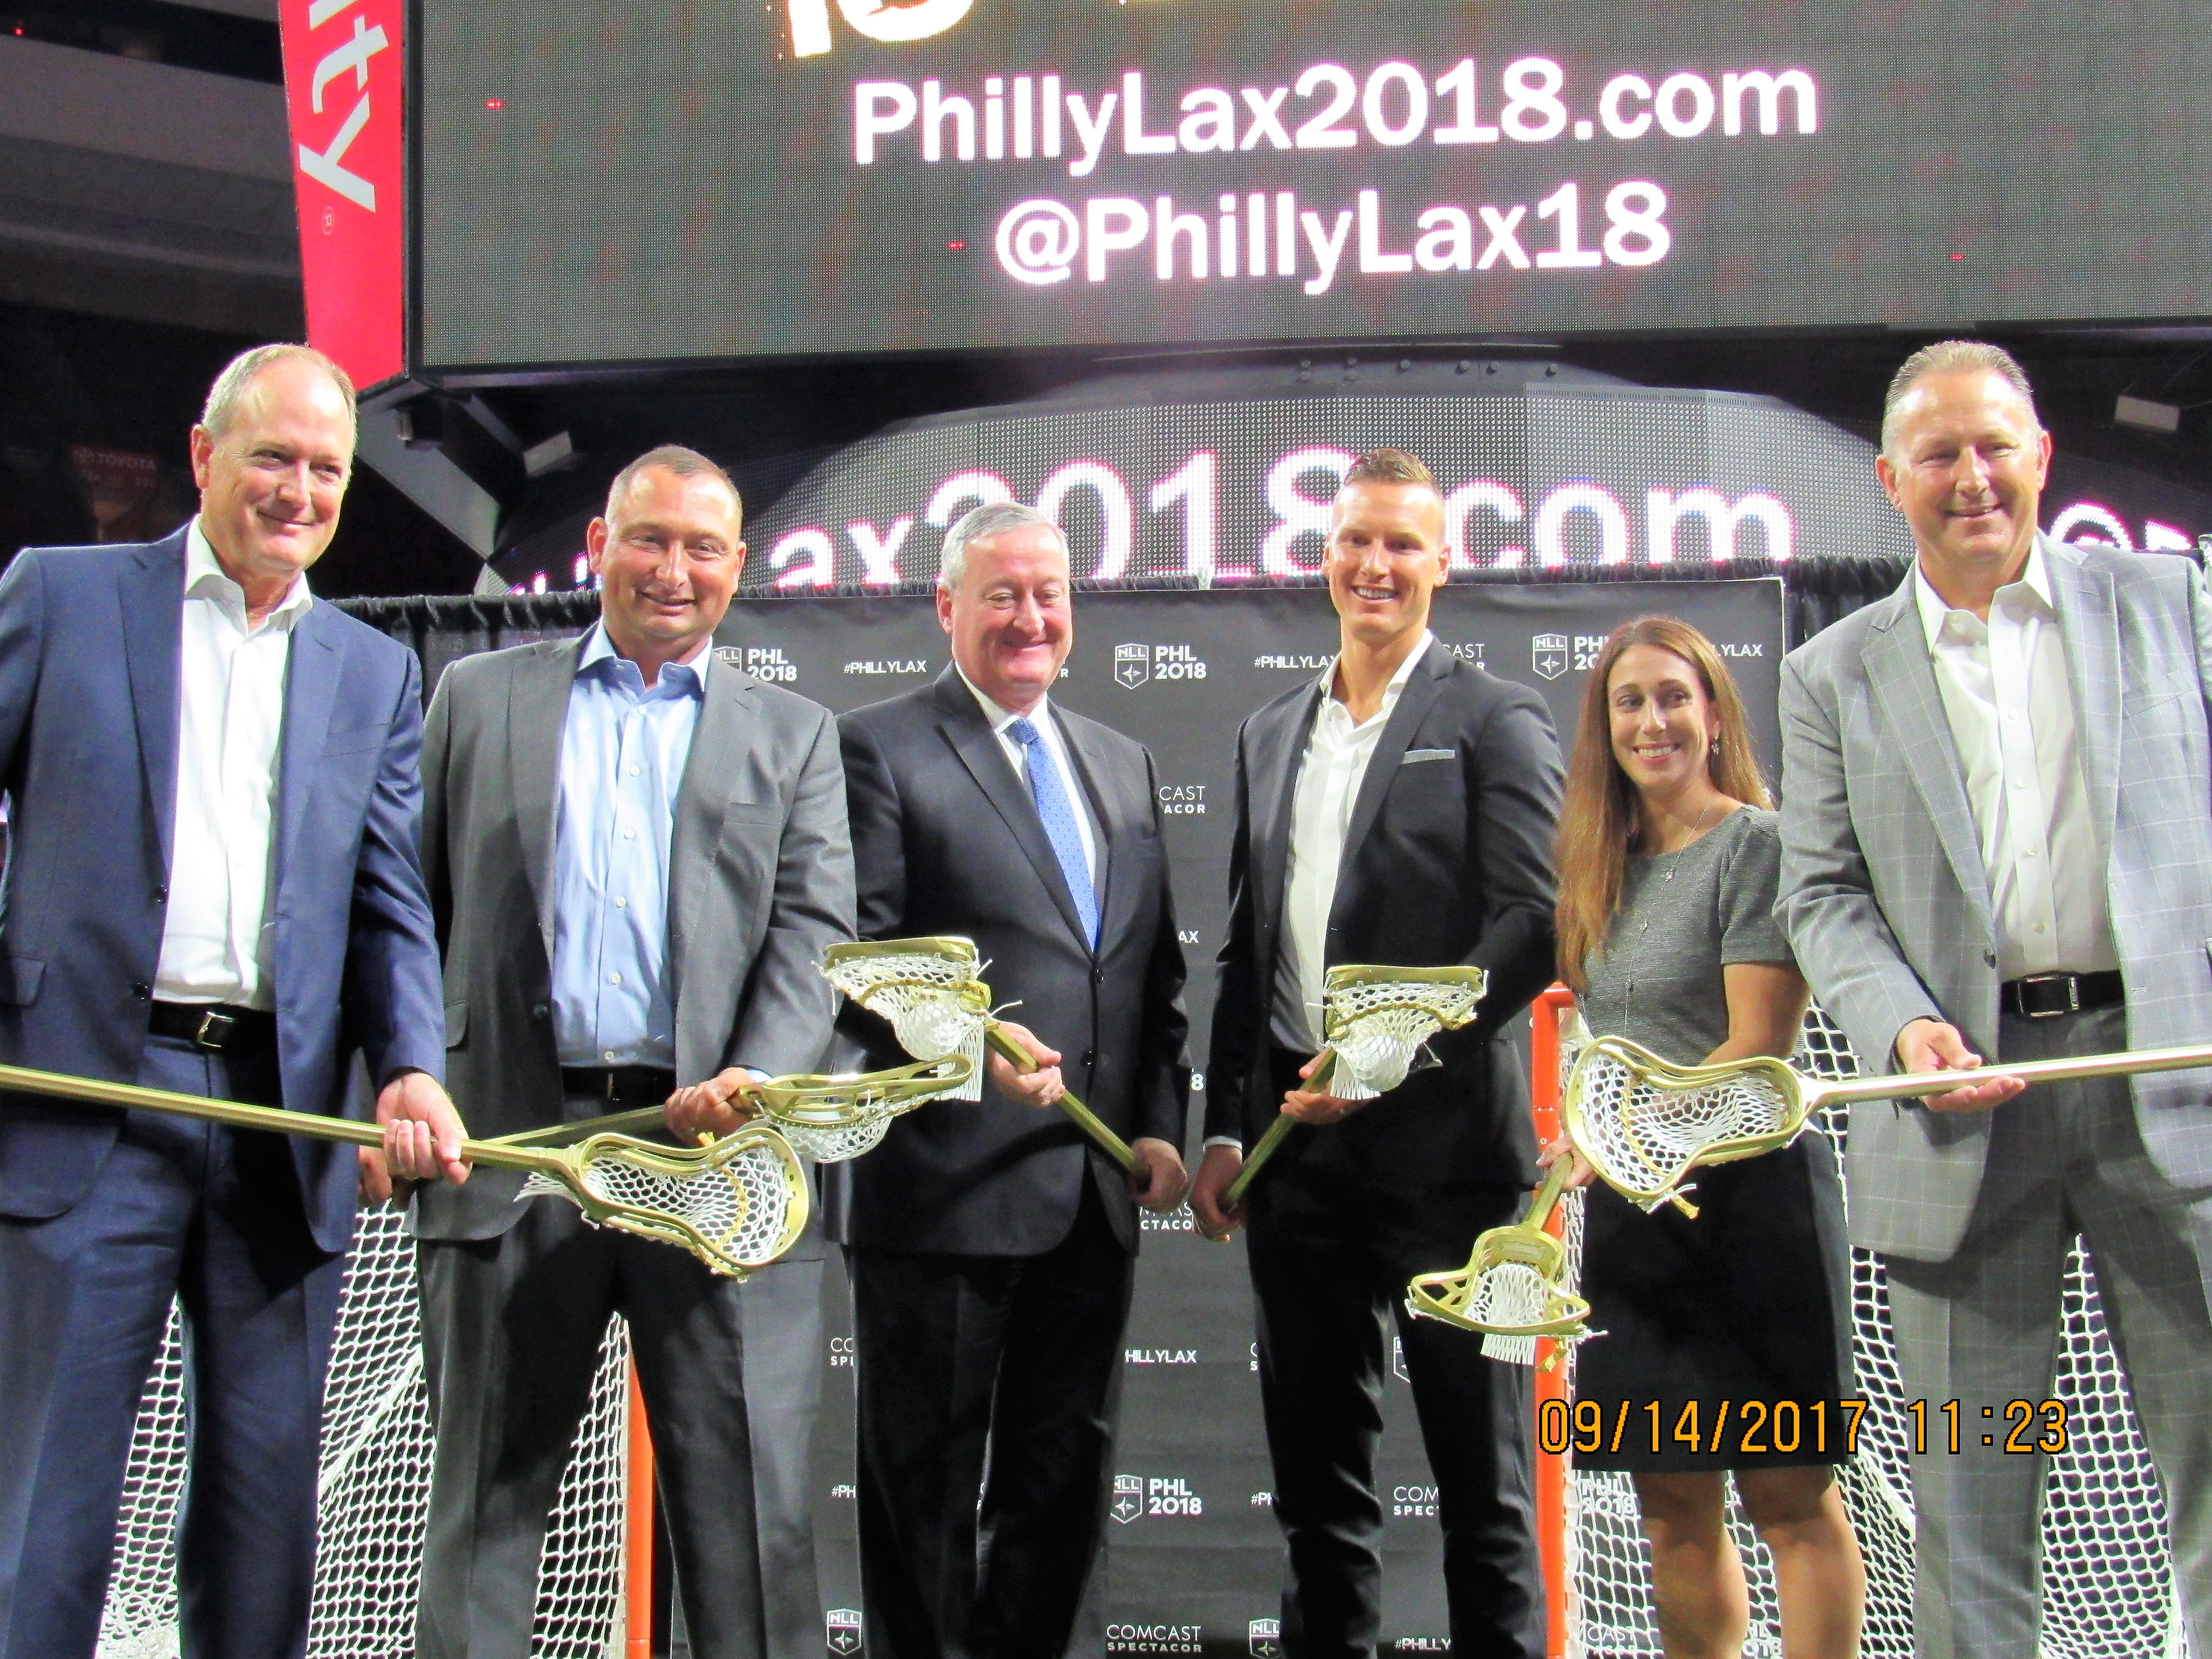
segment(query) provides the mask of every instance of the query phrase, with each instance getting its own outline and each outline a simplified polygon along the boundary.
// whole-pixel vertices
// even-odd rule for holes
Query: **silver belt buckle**
[[[2066,993],[2064,1007],[2042,1008],[2027,1008],[2023,996],[2023,1012],[2032,1019],[2061,1017],[2078,1012],[2081,1008],[2079,975],[2065,973],[2053,973],[2036,975],[2025,976],[2021,981],[2023,988],[2063,982]]]
[[[204,1012],[192,1038],[194,1046],[211,1051],[221,1051],[226,1047],[234,1030],[237,1022],[234,1017],[211,1009]]]

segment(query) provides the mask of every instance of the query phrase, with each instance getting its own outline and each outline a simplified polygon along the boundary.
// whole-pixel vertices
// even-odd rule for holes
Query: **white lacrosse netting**
[[[2120,1364],[2106,1330],[2089,1257],[2077,1240],[2065,1278],[2056,1395],[2069,1405],[2069,1451],[2051,1459],[2043,1525],[2044,1659],[2185,1659],[2191,1651],[2175,1597],[2162,1492],[2124,1394]],[[1890,1332],[1886,1280],[1875,1257],[1853,1251],[1853,1316],[1858,1389],[1870,1403],[1861,1422],[1857,1456],[1840,1469],[1843,1496],[1867,1564],[1868,1593],[1863,1659],[1911,1659],[1913,1524],[1905,1391]],[[1595,1659],[1662,1655],[1650,1591],[1650,1561],[1628,1474],[1570,1472],[1566,1543],[1571,1577],[1569,1654]],[[1750,1583],[1753,1620],[1745,1659],[1778,1659],[1782,1646],[1771,1560],[1735,1504],[1729,1520]],[[1826,1079],[1856,1076],[1861,1069],[1842,1035],[1816,1008],[1808,1014],[1795,1067]],[[1577,1282],[1582,1235],[1581,1194],[1563,1201],[1571,1287]],[[1848,1112],[1838,1108],[1811,1120],[1844,1152]],[[1576,1058],[1562,1030],[1561,1079]]]
[[[1601,1173],[1638,1189],[1638,1201],[1649,1212],[1692,1188],[1680,1179],[1700,1154],[1723,1143],[1776,1139],[1794,1133],[1792,1103],[1770,1079],[1751,1073],[1685,1087],[1643,1075],[1620,1057],[1600,1050],[1580,1072],[1583,1110],[1574,1123],[1577,1147]]]
[[[430,1440],[416,1297],[415,1250],[398,1211],[364,1211],[345,1285],[326,1395],[320,1476],[320,1541],[308,1659],[408,1659],[414,1650],[414,1620],[428,1484]],[[592,1392],[542,1555],[533,1652],[540,1659],[605,1659],[621,1620],[626,1468],[628,1334],[619,1317],[611,1322]],[[98,1648],[100,1659],[176,1659],[179,1645],[172,1538],[185,1470],[182,1358],[175,1316],[137,1424],[118,1523],[114,1571]]]
[[[746,1147],[724,1161],[691,1170],[665,1170],[622,1156],[586,1157],[580,1179],[593,1197],[626,1210],[657,1212],[687,1224],[728,1259],[763,1266],[789,1246],[794,1200],[786,1158],[770,1137],[761,1145]],[[550,1195],[575,1201],[568,1185],[545,1174],[532,1173],[520,1188],[519,1200]],[[676,1247],[678,1242],[670,1231],[649,1230],[617,1218],[605,1223]],[[719,1273],[728,1269],[711,1260],[707,1265]]]
[[[834,954],[821,969],[835,988],[890,1023],[902,1049],[916,1060],[934,1061],[959,1054],[971,1066],[965,1081],[943,1092],[945,1099],[980,1100],[985,1070],[985,1035],[990,1012],[969,989],[977,984],[980,969],[969,945],[966,955],[903,951],[862,955],[855,946]]]
[[[1480,984],[1376,980],[1364,982],[1333,982],[1328,986],[1327,1045],[1339,1060],[1328,1085],[1331,1094],[1346,1100],[1373,1098],[1401,1085],[1425,1042],[1441,1030],[1463,1024],[1483,994]]]

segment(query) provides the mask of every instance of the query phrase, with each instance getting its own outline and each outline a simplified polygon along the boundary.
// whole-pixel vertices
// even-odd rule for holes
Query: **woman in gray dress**
[[[1851,1390],[1849,1265],[1838,1168],[1827,1138],[1814,1130],[1784,1151],[1699,1171],[1695,1220],[1669,1208],[1648,1215],[1601,1184],[1589,1190],[1581,1285],[1603,1338],[1577,1350],[1575,1423],[1601,1426],[1575,1437],[1576,1467],[1631,1472],[1651,1555],[1660,1635],[1669,1659],[1734,1658],[1746,1637],[1749,1614],[1743,1568],[1724,1524],[1724,1471],[1732,1472],[1751,1522],[1772,1553],[1789,1659],[1846,1659],[1856,1654],[1864,1596],[1863,1565],[1833,1479],[1845,1437],[1839,1401]],[[1672,617],[1642,617],[1611,635],[1589,675],[1558,836],[1561,969],[1593,1034],[1622,1036],[1680,1065],[1790,1054],[1806,1008],[1807,988],[1771,915],[1779,876],[1778,823],[1747,740],[1741,701],[1723,660],[1704,635]],[[1547,1157],[1576,1156],[1562,1141]]]

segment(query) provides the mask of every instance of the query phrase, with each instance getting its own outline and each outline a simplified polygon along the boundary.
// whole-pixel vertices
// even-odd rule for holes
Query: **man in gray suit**
[[[1876,471],[1917,543],[1917,568],[1896,593],[1826,630],[1789,656],[1783,674],[1784,868],[1778,912],[1815,993],[1871,1068],[1942,1069],[2201,1041],[2212,1032],[2212,605],[2186,559],[2063,545],[2036,531],[2051,451],[2020,366],[1992,345],[1948,341],[1909,358],[1891,385]],[[1916,1648],[1924,1659],[2035,1653],[2040,1621],[2038,1522],[2045,1458],[2006,1452],[2026,1403],[2034,1419],[2021,1439],[2062,1444],[2039,1406],[2052,1391],[2063,1264],[2071,1237],[2082,1232],[2167,1500],[2176,1575],[2200,1652],[2212,1634],[2212,1084],[2191,1072],[2033,1089],[1996,1077],[1923,1102],[1877,1103],[1853,1109],[1847,1159],[1852,1242],[1883,1255],[1907,1398],[1928,1401],[1928,1454],[1915,1458]]]
[[[477,1133],[491,1137],[664,1102],[678,1130],[733,1123],[729,1101],[748,1079],[816,1069],[832,1033],[833,997],[815,966],[826,945],[851,936],[854,887],[837,732],[824,708],[750,677],[711,643],[742,569],[741,503],[723,470],[696,453],[669,446],[624,468],[586,541],[602,591],[601,622],[580,639],[541,642],[457,662],[437,686],[425,734],[423,858],[444,951],[448,1073]],[[422,1192],[415,1212],[429,1382],[436,1434],[418,1641],[424,1659],[528,1659],[540,1547],[611,1312],[627,1317],[659,1462],[684,1621],[699,1659],[813,1659],[821,1644],[806,1456],[819,1382],[821,1251],[817,1225],[785,1260],[736,1285],[667,1246],[586,1226],[568,1206],[515,1205],[516,1178],[485,1170],[465,1189]]]

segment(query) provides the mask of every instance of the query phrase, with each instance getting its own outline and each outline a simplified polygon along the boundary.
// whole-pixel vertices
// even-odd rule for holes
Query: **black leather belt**
[[[276,1035],[275,1013],[229,1005],[185,1004],[156,1000],[151,1004],[148,1029],[152,1035],[187,1042],[200,1048],[214,1051],[274,1048]]]
[[[2118,970],[2084,974],[2055,973],[2033,975],[2003,982],[2001,988],[2001,1006],[2005,1012],[2031,1018],[2045,1018],[2121,1006],[2125,999],[2124,975]]]
[[[635,1065],[600,1067],[562,1067],[561,1073],[564,1092],[569,1097],[596,1098],[618,1107],[659,1106],[665,1102],[677,1087],[672,1070]]]

